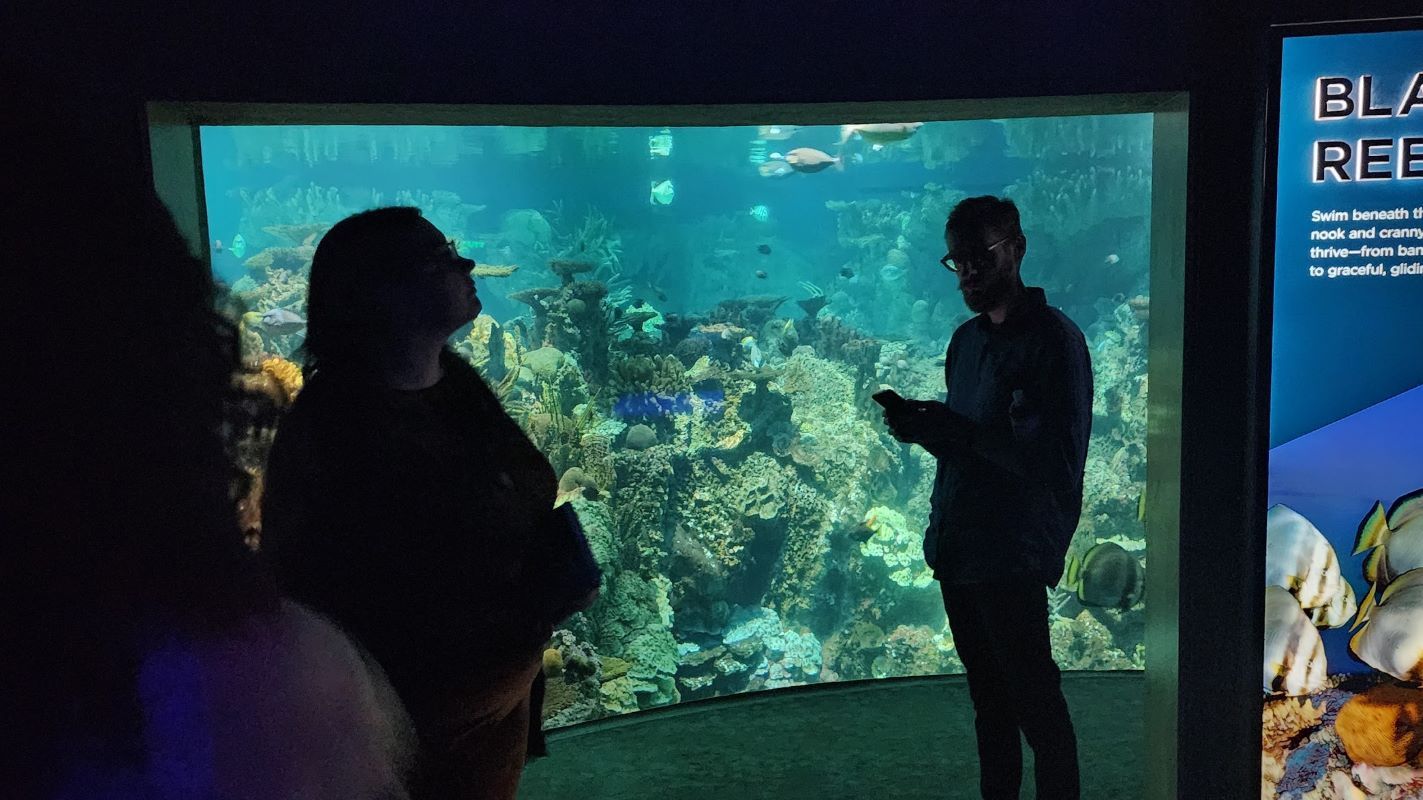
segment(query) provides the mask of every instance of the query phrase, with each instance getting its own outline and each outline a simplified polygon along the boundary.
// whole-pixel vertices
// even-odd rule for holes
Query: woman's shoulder
[[[298,602],[283,599],[274,610],[256,614],[221,632],[196,636],[171,636],[148,653],[141,667],[139,688],[146,719],[146,745],[153,763],[190,775],[208,774],[219,796],[295,796],[317,787],[295,785],[310,764],[328,764],[317,797],[374,797],[376,792],[399,785],[409,752],[408,721],[380,671],[334,623]],[[343,731],[345,735],[332,738],[329,731]]]

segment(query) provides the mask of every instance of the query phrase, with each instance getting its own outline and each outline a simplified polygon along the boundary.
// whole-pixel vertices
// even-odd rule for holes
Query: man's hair
[[[1023,235],[1019,212],[1013,200],[987,195],[965,198],[955,206],[948,217],[945,228],[946,235],[951,235],[956,239],[963,239],[965,234],[992,228],[1000,230],[1011,236]]]

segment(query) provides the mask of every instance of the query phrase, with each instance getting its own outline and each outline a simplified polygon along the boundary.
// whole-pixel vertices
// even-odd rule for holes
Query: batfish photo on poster
[[[1423,797],[1423,423],[1423,28],[1415,19],[1410,29],[1282,36],[1274,170],[1273,326],[1267,531],[1262,759],[1265,796],[1290,797],[1320,789],[1323,797],[1376,798]]]

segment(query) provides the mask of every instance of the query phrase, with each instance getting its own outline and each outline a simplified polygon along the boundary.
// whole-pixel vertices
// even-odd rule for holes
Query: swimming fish
[[[1103,542],[1094,546],[1080,559],[1074,553],[1068,561],[1064,586],[1075,592],[1082,605],[1129,610],[1141,600],[1144,589],[1144,570],[1137,558],[1120,546],[1111,542]]]
[[[1295,595],[1300,606],[1305,609],[1328,605],[1341,590],[1342,577],[1339,563],[1333,548],[1321,532],[1307,519],[1287,506],[1278,503],[1267,511],[1266,586],[1280,586]]]
[[[1266,694],[1294,696],[1309,695],[1324,688],[1327,673],[1327,662],[1320,634],[1300,607],[1294,596],[1280,586],[1268,586],[1265,591],[1264,645],[1263,666],[1263,689]]]
[[[1139,495],[1136,506],[1137,519],[1140,523],[1145,521],[1147,508],[1146,493],[1145,488]]]
[[[1357,603],[1355,593],[1350,583],[1346,580],[1341,582],[1341,590],[1329,604],[1313,608],[1308,611],[1311,621],[1316,627],[1329,628],[1339,628],[1349,623],[1354,617],[1357,610]]]
[[[671,180],[667,179],[659,182],[653,182],[650,188],[649,203],[655,205],[669,205],[675,198],[675,189]]]
[[[781,178],[786,177],[794,173],[795,169],[786,160],[769,160],[757,166],[758,172],[762,177],[777,178]]]
[[[297,332],[307,325],[307,321],[299,315],[286,308],[273,308],[261,314],[259,321],[262,327],[273,335],[279,336]]]
[[[802,147],[790,150],[785,156],[785,163],[789,164],[796,171],[806,173],[815,173],[832,166],[843,169],[841,159],[814,148]]]
[[[224,246],[222,240],[218,239],[214,240],[213,249],[214,253],[222,253],[224,250]]]
[[[741,340],[740,345],[748,361],[754,368],[758,368],[762,366],[764,362],[763,355],[754,337],[748,335]]]
[[[839,269],[839,276],[846,278],[852,278],[856,276],[852,268],[846,266]]]
[[[670,156],[673,145],[673,138],[671,130],[667,128],[663,128],[659,133],[648,137],[649,153],[651,157],[666,157]]]
[[[757,246],[757,252],[763,255],[769,255],[772,251],[771,247],[767,244],[764,243]]]
[[[768,273],[764,270],[756,270],[754,274],[756,278],[761,279],[768,279]]]
[[[788,139],[796,133],[801,127],[793,125],[763,125],[758,127],[757,138],[762,140],[771,141],[776,141]]]
[[[1423,488],[1404,495],[1396,500],[1391,509],[1386,514],[1381,503],[1377,503],[1361,523],[1356,539],[1354,555],[1369,553],[1364,563],[1364,576],[1372,585],[1359,607],[1358,620],[1365,619],[1376,600],[1378,593],[1384,591],[1397,576],[1423,566]]]
[[[769,218],[769,210],[767,206],[763,204],[758,204],[751,207],[749,212],[751,217],[758,222],[766,222]]]
[[[233,237],[229,250],[235,257],[240,259],[244,257],[246,249],[246,245],[245,238],[239,233]]]
[[[924,124],[921,122],[907,122],[903,123],[879,123],[842,125],[839,144],[843,144],[857,134],[864,140],[873,144],[881,145],[905,140],[914,134]]]
[[[1370,553],[1364,564],[1365,577],[1371,582],[1377,582],[1384,588],[1399,575],[1423,566],[1423,489],[1418,489],[1397,499],[1386,514],[1381,502],[1376,504],[1360,525],[1353,554]]]
[[[1349,649],[1356,658],[1374,668],[1403,681],[1423,684],[1423,569],[1414,569],[1396,578],[1380,595],[1376,605],[1360,609],[1360,630],[1350,639]]]

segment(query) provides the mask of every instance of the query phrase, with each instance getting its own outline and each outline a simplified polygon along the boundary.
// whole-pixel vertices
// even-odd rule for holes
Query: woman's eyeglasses
[[[462,272],[467,272],[475,266],[474,260],[459,254],[458,241],[449,238],[446,243],[435,249],[422,266],[424,270],[432,273],[450,269]]]
[[[982,266],[989,263],[993,251],[1005,242],[1015,237],[1017,234],[1011,234],[998,240],[992,244],[975,252],[948,253],[940,259],[940,264],[950,271],[956,273],[971,266]]]

